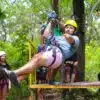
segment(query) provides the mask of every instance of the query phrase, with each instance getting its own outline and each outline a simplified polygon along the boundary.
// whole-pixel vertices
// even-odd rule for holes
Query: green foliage
[[[3,13],[0,7],[0,20],[4,19],[6,17],[4,11]]]
[[[100,24],[100,12],[99,14],[100,10],[99,11],[100,7],[99,4],[100,6],[100,0],[86,0],[84,1],[85,5],[85,11],[86,17],[85,15],[86,19],[86,30],[87,28],[86,33],[86,42],[88,42],[89,44],[90,40],[94,40],[98,41],[99,44],[100,40],[100,38],[99,40],[100,34],[100,28],[99,30]]]
[[[7,54],[7,60],[8,64],[10,64],[11,69],[15,69],[18,65],[17,62],[19,61],[20,53],[17,49],[18,48],[14,47],[10,44],[6,42],[0,42],[0,50],[4,50]]]
[[[97,76],[100,71],[100,46],[97,41],[91,41],[89,45],[88,43],[86,46],[86,59],[85,72],[86,72],[85,74],[86,78],[85,76],[86,80],[91,81],[97,81]]]
[[[9,94],[7,98],[7,100],[23,100],[21,99],[29,97],[29,93],[30,95],[27,83],[26,79],[25,81],[22,81],[20,85],[21,85],[21,88],[17,88],[13,86],[12,87],[9,92]]]
[[[72,9],[72,0],[60,0],[59,3],[59,7],[60,17],[63,18],[64,22],[67,18],[68,20],[72,15],[73,14]]]

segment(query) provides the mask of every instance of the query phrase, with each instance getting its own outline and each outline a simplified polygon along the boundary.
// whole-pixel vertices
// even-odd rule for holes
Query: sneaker
[[[10,71],[4,68],[2,68],[1,70],[0,68],[0,72],[5,73],[5,74],[10,80],[13,85],[17,87],[20,87],[20,85],[17,79],[17,78],[16,74],[12,71]]]
[[[16,75],[12,70],[9,74],[9,78],[12,84],[17,87],[20,88],[20,85],[17,79],[17,76]]]
[[[49,82],[49,85],[54,85],[56,83],[52,80],[49,80],[48,84]]]

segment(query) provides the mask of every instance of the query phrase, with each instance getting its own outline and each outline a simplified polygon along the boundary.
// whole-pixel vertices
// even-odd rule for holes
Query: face
[[[54,28],[57,24],[57,20],[53,18],[48,20],[49,22],[52,21],[52,25]]]
[[[67,33],[71,35],[75,32],[75,27],[74,27],[71,25],[67,25],[65,28],[65,33]]]
[[[6,55],[2,55],[0,58],[2,62],[5,62],[6,60]]]

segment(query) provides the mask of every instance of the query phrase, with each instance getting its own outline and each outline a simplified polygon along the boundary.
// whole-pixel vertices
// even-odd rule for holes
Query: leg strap
[[[53,55],[52,55],[54,59],[53,60],[52,62],[48,67],[52,66],[55,62],[56,58],[56,48],[54,46],[52,49],[53,53]]]

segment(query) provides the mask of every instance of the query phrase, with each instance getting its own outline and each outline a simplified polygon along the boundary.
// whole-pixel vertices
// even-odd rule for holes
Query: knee
[[[45,66],[46,60],[46,58],[40,55],[39,57],[38,55],[36,62],[38,67],[43,66]]]

